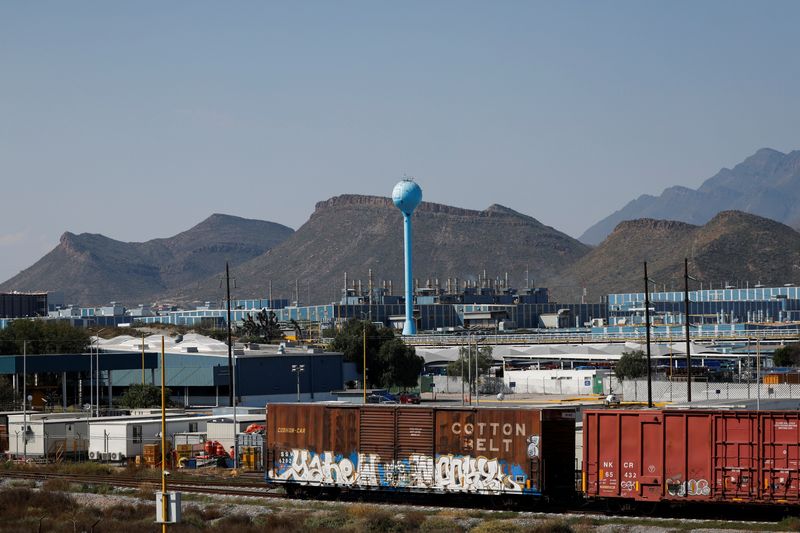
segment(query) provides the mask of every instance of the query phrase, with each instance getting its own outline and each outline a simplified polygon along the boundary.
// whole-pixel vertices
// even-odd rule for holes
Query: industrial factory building
[[[38,293],[33,293],[11,292],[12,293],[0,293],[0,319],[47,316],[48,312],[48,295],[46,292]]]
[[[753,322],[762,323],[798,321],[800,317],[800,287],[788,285],[781,287],[724,288],[689,291],[689,305],[690,323],[725,324],[732,324]],[[622,293],[608,295],[608,313],[610,325],[643,323],[645,293]],[[685,324],[685,294],[681,291],[664,291],[649,294],[651,311],[659,322],[666,324]]]
[[[568,318],[566,327],[582,327],[595,319],[606,319],[606,304],[557,303],[549,301],[547,288],[533,288],[518,292],[512,288],[468,287],[458,292],[440,288],[422,287],[417,290],[413,310],[418,330],[431,331],[462,327],[511,328],[549,328],[545,315],[560,313]],[[323,327],[331,327],[352,318],[368,320],[390,326],[398,325],[400,329],[404,320],[405,305],[402,297],[389,294],[386,288],[375,288],[371,299],[368,291],[346,289],[339,303],[304,306],[287,306],[272,308],[279,322],[286,323],[292,321],[319,324]],[[165,312],[154,316],[137,318],[135,322],[145,324],[163,323],[189,326],[224,327],[227,313],[222,301],[217,308],[206,306],[197,309]],[[248,305],[255,300],[233,300],[232,322],[239,323],[259,310]]]
[[[342,353],[324,351],[309,347],[249,344],[235,346],[232,353],[235,370],[235,383],[237,404],[242,406],[263,407],[267,402],[296,401],[298,397],[303,401],[332,400],[331,391],[342,389],[347,381],[358,379],[354,364],[343,361]],[[229,382],[228,349],[226,344],[201,335],[190,334],[165,338],[165,357],[166,383],[172,393],[171,399],[176,403],[188,406],[229,406]],[[101,359],[105,351],[141,351],[142,339],[128,336],[121,336],[111,339],[97,341]],[[141,383],[143,374],[137,369],[112,371],[111,376],[114,395],[119,395],[129,385]],[[154,335],[144,339],[144,350],[160,350],[162,336]],[[160,359],[153,374],[145,373],[145,383],[160,384]]]

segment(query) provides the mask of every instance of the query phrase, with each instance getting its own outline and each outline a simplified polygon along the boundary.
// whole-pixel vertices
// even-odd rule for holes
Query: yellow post
[[[145,383],[145,335],[143,332],[142,337],[142,366],[141,383],[143,387]]]
[[[363,339],[363,403],[365,404],[367,403],[366,396],[367,385],[366,376],[366,322],[364,322]]]
[[[167,502],[166,465],[166,439],[165,394],[165,339],[162,335],[161,360],[161,452],[162,458],[161,465],[162,493],[161,497],[162,501],[162,532],[167,532],[167,526],[166,522],[168,517]]]

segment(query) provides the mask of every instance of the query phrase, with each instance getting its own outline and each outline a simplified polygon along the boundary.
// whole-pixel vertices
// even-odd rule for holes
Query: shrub
[[[343,512],[337,512],[317,512],[306,518],[303,526],[310,531],[329,531],[342,529],[348,521],[347,515]]]
[[[511,521],[507,520],[486,520],[476,526],[475,528],[471,529],[471,532],[478,533],[514,533],[521,532],[522,528]]]
[[[800,518],[796,517],[786,517],[778,524],[782,530],[795,531],[795,532],[800,531]]]
[[[426,513],[419,511],[412,510],[404,513],[402,522],[405,526],[407,530],[418,530],[422,524],[426,521]]]
[[[574,531],[568,522],[560,519],[550,519],[538,524],[532,528],[532,533],[573,533]]]
[[[428,518],[419,526],[419,531],[423,533],[446,533],[461,532],[465,529],[459,525],[454,519],[443,516],[434,516]]]
[[[50,492],[66,492],[70,491],[71,487],[71,483],[64,479],[53,478],[44,481],[41,487],[43,491]]]

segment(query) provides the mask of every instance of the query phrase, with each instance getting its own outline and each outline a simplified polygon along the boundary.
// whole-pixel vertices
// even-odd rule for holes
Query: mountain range
[[[279,224],[219,214],[214,214],[190,229],[169,238],[155,239],[139,243],[122,242],[97,234],[84,233],[78,235],[68,232],[63,234],[58,245],[33,265],[0,285],[0,291],[37,291],[42,290],[63,292],[67,303],[94,305],[106,303],[113,300],[130,304],[145,303],[162,297],[180,287],[206,279],[224,269],[225,261],[238,265],[263,253],[283,241],[293,233],[293,229]]]
[[[236,269],[237,286],[248,294],[268,295],[270,280],[275,294],[293,298],[296,281],[299,286],[299,299],[302,303],[339,301],[346,271],[350,280],[361,279],[366,289],[368,271],[372,268],[375,284],[392,279],[395,294],[401,294],[403,279],[403,242],[402,215],[389,198],[357,195],[341,195],[319,203],[308,221],[282,243],[264,254],[241,265]],[[414,258],[414,274],[423,285],[438,278],[443,287],[447,277],[474,280],[486,270],[489,276],[505,276],[506,271],[517,285],[524,284],[526,268],[531,281],[551,279],[589,251],[589,247],[533,218],[499,205],[493,205],[482,211],[467,210],[423,201],[413,214]],[[175,295],[180,300],[191,298],[208,299],[221,295],[212,278]]]
[[[445,287],[447,278],[474,281],[486,273],[490,279],[509,277],[511,286],[549,286],[553,297],[561,301],[579,301],[585,287],[588,301],[597,301],[603,294],[643,290],[642,261],[649,262],[649,275],[661,288],[682,287],[683,257],[689,257],[692,276],[712,285],[747,283],[780,284],[797,281],[800,265],[800,234],[789,226],[800,219],[800,152],[785,154],[764,148],[731,170],[724,169],[697,189],[669,188],[660,197],[641,197],[585,232],[603,237],[593,248],[527,215],[497,204],[480,211],[424,202],[414,212],[414,274],[421,285],[438,280]],[[365,287],[370,269],[376,285],[391,279],[395,294],[401,294],[403,281],[402,217],[389,198],[343,194],[318,203],[311,217],[296,231],[276,223],[216,214],[177,236],[129,244],[97,234],[64,233],[56,247],[30,267],[0,285],[0,291],[62,290],[68,303],[98,305],[112,300],[128,304],[167,301],[185,303],[222,300],[220,277],[228,260],[235,280],[234,298],[264,298],[270,296],[317,304],[339,300],[346,272],[350,281],[361,280]],[[743,211],[761,210],[781,215],[788,224]],[[646,214],[634,216],[636,208]]]
[[[701,226],[675,221],[648,219],[621,222],[603,242],[567,269],[561,283],[586,287],[591,301],[597,301],[600,296],[613,292],[644,292],[643,262],[648,261],[648,276],[659,290],[683,290],[684,257],[689,259],[690,275],[703,283],[705,288],[762,283],[769,285],[797,282],[800,277],[800,233],[788,226],[772,220],[739,211],[723,211]],[[699,288],[699,283],[693,283],[692,289]]]
[[[677,220],[697,225],[705,224],[721,211],[738,210],[758,215],[781,222],[795,228],[800,227],[800,151],[793,151],[787,154],[765,147],[730,169],[724,168],[707,180],[697,189],[676,186],[665,189],[660,196],[643,195],[590,227],[579,237],[580,241],[594,246],[603,241],[621,221],[645,218]]]

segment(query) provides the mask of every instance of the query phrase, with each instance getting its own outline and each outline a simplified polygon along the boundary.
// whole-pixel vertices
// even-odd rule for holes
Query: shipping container
[[[266,452],[267,478],[269,482],[319,486],[334,486],[364,489],[384,488],[396,490],[475,493],[480,494],[571,494],[574,490],[574,456],[575,410],[558,408],[537,409],[519,408],[461,408],[402,405],[350,405],[317,403],[313,404],[269,404],[267,411]]]
[[[583,429],[583,491],[589,498],[623,498],[632,500],[655,501],[661,500],[678,501],[754,502],[778,504],[799,502],[798,485],[800,481],[800,413],[795,411],[693,410],[590,410],[584,412]]]

